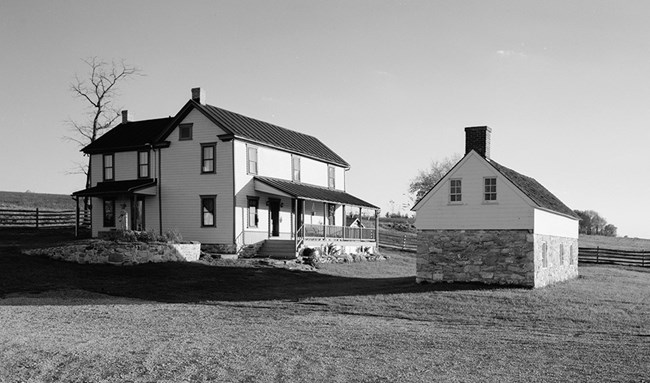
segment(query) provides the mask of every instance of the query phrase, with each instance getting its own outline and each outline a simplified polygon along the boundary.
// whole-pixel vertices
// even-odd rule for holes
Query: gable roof
[[[194,108],[198,110],[227,133],[222,139],[237,138],[256,143],[277,148],[344,167],[351,167],[346,161],[315,137],[291,130],[220,108],[210,105],[201,104],[193,100],[189,100],[187,104],[181,109],[165,132],[158,139],[165,139],[182,119]]]
[[[254,179],[285,193],[297,198],[349,205],[375,209],[379,209],[378,207],[360,199],[352,195],[340,190],[294,182],[270,177],[255,176]]]
[[[533,178],[524,175],[502,165],[491,159],[487,160],[495,169],[511,182],[540,207],[578,219],[580,218],[574,212],[552,193],[537,181]]]
[[[156,142],[156,138],[164,131],[173,119],[172,117],[163,118],[122,123],[116,126],[82,149],[84,153],[90,154],[115,151],[114,152],[133,150],[145,147]]]
[[[475,151],[471,150],[448,171],[422,198],[415,203],[411,210],[415,210],[418,205],[427,198],[427,196],[461,164],[467,157],[473,153],[478,157],[482,159],[489,164],[509,181],[531,200],[534,204],[543,209],[549,210],[576,219],[580,219],[577,215],[557,197],[533,178],[524,175],[502,165],[491,159],[487,159],[479,154]]]

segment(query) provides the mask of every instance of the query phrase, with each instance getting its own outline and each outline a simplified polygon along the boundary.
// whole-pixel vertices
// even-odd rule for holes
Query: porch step
[[[269,239],[264,242],[258,253],[258,256],[263,257],[269,257],[275,259],[294,259],[296,256],[295,247],[294,249],[295,244],[293,240],[283,240]]]

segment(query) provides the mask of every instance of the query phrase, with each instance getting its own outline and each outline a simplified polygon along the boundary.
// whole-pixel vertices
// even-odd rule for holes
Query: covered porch
[[[293,182],[274,178],[257,176],[254,180],[254,190],[262,195],[269,196],[268,223],[268,239],[282,239],[293,242],[293,248],[298,252],[302,246],[317,246],[323,244],[336,243],[342,246],[376,246],[378,242],[378,226],[379,208],[341,190]],[[346,217],[352,213],[360,217],[364,210],[370,210],[370,215],[374,215],[375,221],[374,227],[362,227],[357,219],[352,226],[346,225]],[[289,234],[281,235],[281,208],[284,204],[271,202],[275,199],[292,204],[285,207],[285,212],[290,220]]]
[[[91,208],[93,237],[97,236],[101,230],[107,231],[118,229],[144,231],[148,229],[158,228],[158,222],[154,222],[152,215],[146,212],[146,206],[152,207],[152,197],[157,196],[157,183],[155,179],[146,178],[134,180],[99,182],[96,186],[75,192],[71,195],[75,198],[78,213],[80,209],[80,198],[92,198]],[[77,219],[76,232],[78,232],[79,222]],[[151,222],[147,222],[148,216]]]

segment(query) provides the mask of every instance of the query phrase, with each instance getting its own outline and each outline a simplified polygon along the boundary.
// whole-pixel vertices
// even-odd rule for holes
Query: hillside
[[[75,202],[70,195],[23,192],[16,192],[0,191],[0,208],[19,209],[23,209],[25,208],[32,209],[36,208],[50,210],[62,210],[75,209],[76,205]]]
[[[579,238],[579,247],[595,248],[597,247],[610,249],[629,250],[645,250],[650,251],[650,239],[617,237],[612,237],[592,235],[583,235],[581,234]]]

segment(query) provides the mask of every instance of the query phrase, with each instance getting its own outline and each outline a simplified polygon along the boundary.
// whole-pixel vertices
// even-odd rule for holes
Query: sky
[[[408,183],[433,161],[464,153],[464,126],[488,125],[492,130],[491,158],[540,182],[573,209],[597,211],[624,236],[650,238],[650,179],[648,168],[650,161],[650,3],[646,1],[487,1],[302,1],[1,1],[0,6],[0,125],[3,133],[0,142],[0,190],[68,194],[84,188],[84,176],[69,173],[83,158],[77,145],[61,138],[71,134],[69,120],[83,121],[87,106],[69,91],[75,75],[87,73],[83,59],[95,56],[108,61],[123,60],[142,69],[144,75],[120,84],[117,103],[139,120],[175,115],[190,97],[192,87],[204,88],[209,104],[318,137],[352,165],[347,175],[347,191],[382,208],[382,213],[409,209]]]

